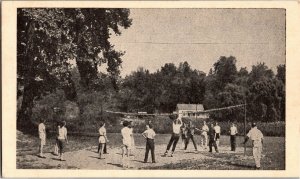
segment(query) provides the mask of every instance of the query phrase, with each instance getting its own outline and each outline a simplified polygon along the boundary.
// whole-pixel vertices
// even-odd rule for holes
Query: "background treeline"
[[[105,110],[132,112],[145,111],[149,113],[169,113],[174,111],[178,103],[199,103],[204,104],[205,109],[217,108],[240,104],[247,103],[247,121],[259,121],[262,129],[265,135],[279,136],[283,136],[285,132],[285,65],[278,65],[276,74],[263,63],[259,63],[253,66],[249,73],[244,67],[237,71],[236,64],[236,59],[233,57],[221,57],[213,66],[208,75],[198,70],[194,69],[186,62],[181,63],[177,66],[172,63],[167,63],[154,73],[150,73],[147,69],[140,68],[124,78],[119,78],[116,88],[107,74],[99,73],[98,78],[93,80],[92,85],[87,89],[82,86],[80,82],[80,76],[77,68],[73,68],[70,72],[72,80],[74,85],[74,89],[77,93],[77,102],[68,101],[66,97],[72,90],[66,92],[59,88],[54,92],[35,101],[33,119],[47,118],[49,122],[63,118],[67,120],[68,116],[65,116],[66,106],[74,105],[73,108],[78,107],[79,115],[73,119],[69,119],[69,126],[75,132],[93,132],[97,131],[99,120],[105,120],[108,125],[107,127],[110,132],[119,132],[121,127],[120,121],[123,116],[106,113]],[[243,134],[244,107],[214,112],[210,112],[211,120],[219,121],[224,133],[227,135],[231,120],[238,123],[240,134]],[[171,131],[171,121],[166,117],[143,117],[141,122],[135,122],[137,132],[141,132],[144,128],[145,121],[152,120],[158,133],[167,133]],[[59,107],[62,111],[55,113],[53,110],[54,107]],[[203,122],[199,121],[195,121],[197,126],[201,126]]]

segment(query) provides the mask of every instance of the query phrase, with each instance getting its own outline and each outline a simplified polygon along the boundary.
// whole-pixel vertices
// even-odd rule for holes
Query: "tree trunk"
[[[30,133],[34,133],[36,129],[32,121],[31,120],[32,112],[34,97],[34,85],[32,84],[27,84],[24,88],[23,98],[21,108],[17,116],[17,129],[23,131],[21,132]]]

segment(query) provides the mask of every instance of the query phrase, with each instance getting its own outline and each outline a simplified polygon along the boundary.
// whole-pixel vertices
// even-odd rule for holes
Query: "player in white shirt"
[[[101,122],[100,121],[99,136],[99,146],[100,144],[99,153],[99,158],[100,160],[104,151],[104,147],[107,141],[108,142],[110,141],[107,138],[105,126],[105,123]]]
[[[58,143],[60,158],[61,161],[66,161],[63,158],[64,149],[65,143],[68,143],[67,132],[66,123],[67,122],[63,121],[62,122],[58,129],[58,135],[57,140],[58,138]]]
[[[263,140],[263,136],[262,132],[258,129],[257,128],[256,123],[252,123],[252,127],[250,131],[249,131],[245,140],[243,144],[245,144],[248,140],[248,139],[252,140],[253,148],[253,156],[255,161],[256,169],[260,169],[261,166],[260,165],[261,156]]]
[[[125,126],[121,129],[122,139],[123,144],[122,147],[122,163],[123,167],[129,167],[128,161],[129,159],[129,151],[131,147],[132,142],[131,139],[132,131],[129,127],[128,129],[129,122],[127,121],[123,121],[123,126]]]
[[[207,134],[209,130],[208,125],[207,127],[206,121],[203,121],[203,125],[201,131],[201,146],[205,149],[207,149],[208,138]]]
[[[218,124],[218,122],[216,122],[214,127],[215,133],[216,144],[219,149],[220,136],[221,132],[221,128]]]
[[[231,147],[231,151],[235,151],[236,149],[236,134],[238,133],[237,128],[234,123],[232,123],[230,129],[230,139]]]
[[[154,142],[154,138],[156,134],[154,130],[152,128],[152,124],[148,124],[147,126],[146,124],[146,132],[145,130],[142,134],[143,136],[146,140],[146,150],[145,154],[144,163],[147,163],[148,158],[149,150],[151,151],[152,163],[156,163],[155,160],[155,153],[154,151],[155,147]]]
[[[38,124],[39,140],[40,138],[39,153],[40,153],[39,156],[43,158],[45,158],[44,154],[43,153],[43,147],[46,143],[46,128],[44,123],[45,121],[45,119],[41,119],[39,126]]]
[[[170,140],[167,146],[167,148],[163,156],[167,156],[169,150],[172,145],[173,144],[171,156],[172,157],[176,147],[178,141],[180,136],[180,131],[183,123],[182,120],[182,114],[179,114],[177,119],[174,119],[172,123],[173,128],[173,132]]]

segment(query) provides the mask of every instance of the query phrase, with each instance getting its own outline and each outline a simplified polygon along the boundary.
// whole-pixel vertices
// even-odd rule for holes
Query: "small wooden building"
[[[204,112],[204,109],[203,104],[177,104],[176,111],[176,113],[182,113],[183,117],[195,118],[200,119],[205,119],[209,118],[209,114]]]

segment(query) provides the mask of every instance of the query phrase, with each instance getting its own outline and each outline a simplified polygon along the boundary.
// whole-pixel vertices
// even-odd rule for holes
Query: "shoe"
[[[260,170],[260,167],[256,167],[256,170]]]
[[[147,161],[143,161],[143,163],[147,163]]]
[[[110,154],[106,152],[107,153],[102,153],[105,154]]]
[[[156,163],[156,161],[152,161],[152,163]]]
[[[170,157],[173,157],[173,154],[171,154]]]

